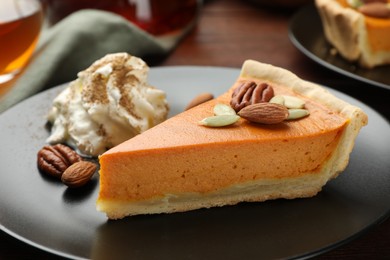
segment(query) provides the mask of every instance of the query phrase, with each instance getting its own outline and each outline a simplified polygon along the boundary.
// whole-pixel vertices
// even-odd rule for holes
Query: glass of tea
[[[46,8],[49,24],[54,24],[73,12],[83,9],[89,8],[103,10],[117,13],[135,24],[142,29],[156,36],[161,36],[173,33],[184,29],[194,21],[202,1],[200,0],[109,0],[41,0],[44,4]]]
[[[38,39],[42,24],[43,16],[41,5],[38,0],[0,0],[0,84],[11,80],[14,76],[20,72],[29,60],[35,48]]]

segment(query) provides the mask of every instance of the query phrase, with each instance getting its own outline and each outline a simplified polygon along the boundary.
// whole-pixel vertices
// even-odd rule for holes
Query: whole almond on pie
[[[245,107],[238,112],[238,115],[252,122],[266,124],[275,124],[283,122],[287,118],[289,114],[288,109],[284,106],[279,104],[269,103],[255,103],[257,104],[250,105]]]
[[[80,187],[84,185],[91,179],[97,168],[97,164],[87,161],[81,161],[74,164],[73,164],[65,170],[61,177],[61,181],[68,186],[73,188]]]
[[[380,18],[390,18],[390,9],[387,5],[386,3],[376,2],[371,2],[373,3],[369,3],[365,4],[358,8],[358,9],[362,14],[373,17]]]
[[[363,4],[373,3],[376,2],[387,3],[387,0],[363,0]]]

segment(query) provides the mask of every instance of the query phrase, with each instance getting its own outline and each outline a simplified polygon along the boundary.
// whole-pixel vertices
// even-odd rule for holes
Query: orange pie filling
[[[386,51],[390,51],[390,19],[380,19],[376,18],[366,17],[365,20],[366,24],[367,34],[371,48],[372,52]]]
[[[253,123],[241,118],[233,125],[221,128],[202,127],[197,123],[203,118],[209,116],[216,103],[229,104],[232,91],[239,83],[238,81],[230,91],[216,99],[198,106],[163,123],[110,150],[100,157],[100,190],[98,202],[103,208],[105,203],[120,203],[146,201],[183,194],[195,194],[216,193],[234,189],[252,182],[260,181],[271,184],[275,181],[320,173],[326,163],[333,154],[348,123],[348,119],[322,105],[281,86],[270,83],[273,87],[276,95],[286,95],[297,96],[306,102],[305,106],[311,114],[303,119],[287,121],[273,125],[264,125]],[[314,189],[312,196],[319,191]],[[258,83],[259,79],[250,79]]]

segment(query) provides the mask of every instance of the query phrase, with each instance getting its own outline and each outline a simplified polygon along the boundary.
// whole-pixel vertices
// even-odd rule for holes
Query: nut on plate
[[[188,110],[192,108],[210,100],[214,98],[213,94],[209,93],[205,92],[207,93],[202,93],[193,98],[186,107],[185,110]]]
[[[82,161],[75,163],[68,167],[64,172],[61,177],[61,181],[66,185],[69,187],[74,188],[80,187],[84,185],[91,179],[95,172],[97,168],[97,164],[87,161]]]
[[[77,154],[74,150],[67,146],[62,144],[57,144],[52,146],[46,145],[38,152],[37,159],[38,168],[43,172],[47,174],[57,178],[61,178],[61,176],[66,169],[71,165],[82,160],[81,156]]]

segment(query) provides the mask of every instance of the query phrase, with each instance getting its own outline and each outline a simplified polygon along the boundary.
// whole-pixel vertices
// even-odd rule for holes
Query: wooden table
[[[290,19],[295,10],[277,9],[272,9],[256,6],[246,1],[240,0],[211,0],[205,2],[198,25],[167,58],[157,60],[149,59],[150,64],[154,66],[191,65],[234,67],[239,68],[245,59],[253,59],[283,67],[294,72],[301,77],[339,90],[362,101],[382,113],[384,117],[390,120],[390,91],[382,88],[370,86],[335,73],[315,63],[306,57],[292,45],[288,37],[288,27]],[[390,257],[390,218],[374,227],[361,236],[346,244],[317,258],[318,259],[385,259]],[[0,232],[0,259],[62,259],[25,244],[2,232]]]

